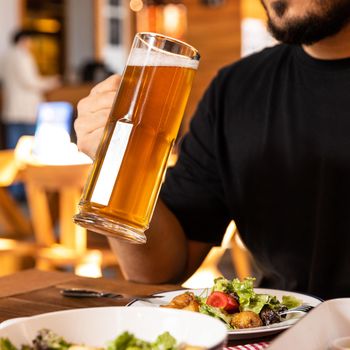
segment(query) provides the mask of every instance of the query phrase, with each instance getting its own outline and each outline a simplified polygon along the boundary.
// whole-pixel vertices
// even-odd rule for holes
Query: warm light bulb
[[[185,33],[186,29],[186,7],[182,4],[168,4],[164,6],[163,13],[163,24],[164,30],[166,34],[175,37],[181,37]]]
[[[141,0],[131,0],[129,6],[132,11],[137,12],[141,10],[142,10],[143,6],[143,1]]]

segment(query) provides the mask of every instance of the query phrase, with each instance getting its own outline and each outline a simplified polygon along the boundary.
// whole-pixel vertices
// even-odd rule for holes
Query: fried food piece
[[[199,306],[200,306],[193,292],[186,292],[184,293],[176,296],[171,300],[169,304],[163,305],[161,306],[164,307],[173,308],[187,310],[192,311],[199,312]]]
[[[198,302],[196,300],[192,300],[188,305],[189,306],[184,307],[183,310],[187,310],[195,312],[199,312],[199,307],[200,307]]]
[[[262,320],[260,319],[259,315],[254,312],[250,311],[241,311],[243,312],[236,313],[232,315],[231,322],[230,321],[231,326],[237,329],[252,328],[256,327],[263,326]]]

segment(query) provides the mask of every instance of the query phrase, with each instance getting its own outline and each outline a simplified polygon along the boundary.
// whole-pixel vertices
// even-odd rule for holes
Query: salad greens
[[[181,347],[173,336],[168,332],[161,333],[154,342],[148,342],[135,337],[132,333],[124,332],[107,344],[107,350],[179,350]],[[78,345],[80,350],[84,348],[91,350],[91,347],[79,344],[73,344],[68,342],[50,330],[46,329],[41,329],[35,339],[33,340],[32,345],[21,345],[20,350],[63,350],[74,349],[74,346]],[[6,338],[0,338],[0,350],[19,350],[12,344],[10,340]]]
[[[36,349],[40,349],[61,350],[67,350],[72,344],[68,343],[64,338],[58,335],[52,331],[48,329],[43,329],[38,332],[38,334],[36,337],[33,341],[33,348]],[[26,346],[28,350],[32,347],[28,346]]]
[[[0,350],[17,350],[17,348],[6,338],[0,338]]]
[[[296,307],[300,305],[301,305],[301,301],[296,298],[292,296],[282,296],[282,304],[284,305],[289,309]]]
[[[222,321],[231,328],[233,328],[230,326],[231,316],[219,308],[211,306],[204,302],[200,304],[199,312],[216,318],[221,320]]]
[[[235,296],[239,303],[239,311],[251,311],[259,315],[263,309],[268,307],[271,310],[277,313],[281,310],[287,308],[289,309],[300,305],[302,302],[293,296],[283,296],[281,301],[278,300],[276,296],[265,294],[259,294],[254,291],[254,284],[255,278],[251,277],[248,277],[241,281],[237,278],[230,280],[223,277],[219,277],[214,280],[214,285],[209,293],[212,293],[217,291]],[[217,318],[223,321],[232,329],[230,322],[231,318],[229,314],[220,308],[212,306],[206,304],[207,297],[199,296],[200,309],[200,312]]]
[[[120,335],[114,340],[107,345],[107,350],[177,350],[178,348],[177,342],[173,336],[171,336],[169,332],[165,332],[158,336],[154,342],[148,342],[137,338],[132,334],[128,332],[125,332]]]

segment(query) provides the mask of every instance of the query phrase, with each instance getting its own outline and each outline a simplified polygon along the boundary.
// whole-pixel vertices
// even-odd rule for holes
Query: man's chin
[[[295,18],[286,12],[280,16],[271,16],[268,12],[268,28],[272,35],[279,41],[290,44],[307,45],[311,45],[324,39],[333,36],[341,31],[344,27],[350,23],[350,0],[328,0],[330,1],[334,1],[330,7],[324,9],[323,12],[307,13],[301,18]]]
[[[269,20],[268,25],[269,31],[276,40],[287,44],[304,45],[311,45],[321,39],[318,38],[311,38],[306,35],[306,31],[303,28],[294,26],[282,27],[276,25]]]

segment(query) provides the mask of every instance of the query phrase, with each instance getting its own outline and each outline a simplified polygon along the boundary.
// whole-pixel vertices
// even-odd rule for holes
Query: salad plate
[[[108,307],[101,307],[70,309],[14,319],[0,324],[0,349],[16,350],[11,347],[3,347],[2,339],[8,338],[16,348],[21,349],[22,344],[32,345],[32,340],[37,338],[38,332],[45,329],[51,331],[71,344],[80,344],[79,350],[95,350],[87,346],[106,350],[110,342],[125,332],[133,334],[136,338],[151,342],[155,341],[159,335],[168,332],[174,337],[178,344],[187,344],[193,346],[205,347],[209,350],[221,350],[226,343],[227,335],[225,327],[221,322],[209,316],[188,311],[160,308],[132,308],[120,306],[112,306]],[[60,346],[54,337],[45,336],[47,344],[41,348],[67,350],[67,347]],[[211,329],[211,332],[203,333],[203,329]],[[55,341],[54,346],[49,345],[50,340]],[[87,345],[84,349],[81,344]]]
[[[289,328],[305,315],[304,313],[294,313],[287,316],[286,320],[279,323],[272,324],[268,326],[264,326],[252,328],[238,329],[228,329],[228,339],[252,339],[267,336],[278,333]],[[155,295],[163,296],[163,298],[155,299],[149,299],[148,301],[136,300],[131,301],[127,306],[132,307],[157,307],[168,304],[175,297],[186,292],[192,292],[198,296],[205,297],[209,295],[211,291],[210,287],[205,289],[182,289],[160,293],[156,293]],[[254,288],[255,293],[260,294],[266,294],[276,296],[278,300],[282,300],[282,296],[292,296],[300,300],[305,303],[315,307],[322,302],[322,300],[312,296],[305,294],[274,289]]]

